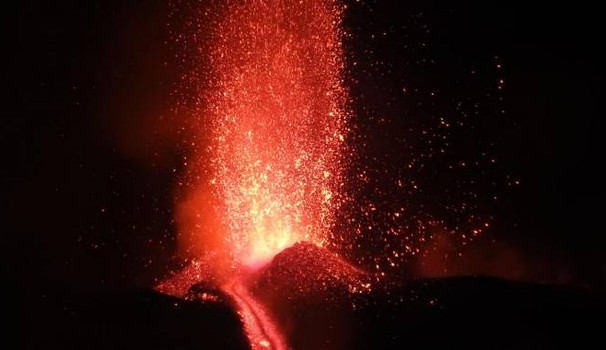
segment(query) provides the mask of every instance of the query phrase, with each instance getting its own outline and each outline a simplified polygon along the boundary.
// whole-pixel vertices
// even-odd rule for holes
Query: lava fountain
[[[347,128],[346,97],[342,76],[344,67],[341,37],[341,5],[331,0],[293,1],[255,1],[228,1],[213,15],[208,14],[210,36],[208,52],[200,53],[209,64],[197,92],[197,108],[186,179],[188,193],[178,209],[178,221],[187,246],[201,246],[196,255],[221,252],[233,264],[254,267],[260,266],[286,247],[303,240],[322,246],[330,237],[342,179]]]
[[[302,240],[321,247],[330,241],[336,211],[339,207],[347,150],[347,96],[343,83],[344,66],[341,21],[343,6],[335,0],[286,1],[282,0],[253,0],[249,1],[226,1],[200,13],[204,25],[194,28],[193,37],[201,31],[209,38],[207,47],[198,48],[198,59],[192,73],[183,77],[196,91],[194,120],[186,132],[190,137],[186,142],[189,152],[185,177],[181,182],[186,190],[184,198],[176,208],[182,247],[198,262],[158,287],[160,291],[183,296],[186,287],[202,280],[213,280],[237,305],[253,348],[284,347],[266,311],[250,294],[244,282],[248,274],[269,262],[276,254]]]

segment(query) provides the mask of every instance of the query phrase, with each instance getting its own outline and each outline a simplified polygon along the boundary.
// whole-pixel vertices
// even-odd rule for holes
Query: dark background
[[[0,171],[2,230],[1,256],[4,291],[13,297],[6,299],[22,321],[44,310],[45,305],[75,293],[151,285],[179,261],[173,257],[176,244],[172,219],[173,185],[180,168],[180,150],[162,116],[170,115],[170,95],[179,67],[170,46],[166,29],[168,6],[159,1],[40,1],[24,2],[3,11],[3,80],[5,101],[0,134],[3,164]],[[492,91],[465,83],[470,70],[478,70],[482,83],[504,78],[505,90],[485,100],[487,120],[472,123],[476,128],[469,135],[481,135],[493,143],[489,150],[499,157],[499,168],[493,172],[500,184],[508,174],[522,182],[515,190],[494,190],[505,198],[489,207],[498,224],[493,234],[531,254],[556,256],[568,266],[575,284],[603,290],[605,283],[600,205],[604,201],[600,118],[604,76],[598,5],[553,2],[543,5],[512,1],[439,3],[423,1],[390,1],[361,5],[352,2],[347,23],[354,33],[382,33],[385,28],[396,28],[379,44],[366,37],[351,48],[376,48],[370,58],[360,57],[361,64],[374,59],[389,63],[377,70],[391,74],[372,74],[372,69],[354,71],[358,82],[352,89],[355,97],[366,89],[370,92],[356,101],[395,120],[403,128],[404,108],[418,119],[453,109],[459,99]],[[420,93],[396,99],[403,82]],[[440,86],[437,105],[421,93]],[[437,60],[432,66],[412,61],[412,57]],[[497,60],[504,66],[501,74],[493,71]],[[384,92],[392,107],[385,107],[380,96]],[[462,146],[453,153],[462,155],[470,146]],[[369,142],[378,154],[383,146]],[[373,121],[360,129],[372,129]],[[431,32],[419,29],[425,24]]]

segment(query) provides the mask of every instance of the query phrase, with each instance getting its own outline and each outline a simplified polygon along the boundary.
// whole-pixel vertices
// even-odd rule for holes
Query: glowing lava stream
[[[253,297],[239,279],[235,280],[223,286],[221,289],[234,300],[238,308],[238,313],[244,326],[247,337],[253,350],[264,349],[269,349],[284,350],[288,349],[286,343],[277,329],[268,313],[262,305],[257,301]]]

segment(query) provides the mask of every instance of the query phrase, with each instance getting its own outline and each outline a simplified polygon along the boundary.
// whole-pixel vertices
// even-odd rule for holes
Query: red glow
[[[345,92],[342,83],[343,61],[340,24],[341,8],[331,0],[313,0],[294,2],[256,0],[244,2],[228,1],[218,17],[209,16],[211,26],[210,50],[202,53],[211,59],[208,75],[203,87],[199,87],[196,140],[190,143],[191,161],[188,165],[187,198],[179,205],[178,218],[187,248],[196,247],[199,254],[219,251],[235,266],[259,267],[283,249],[303,240],[322,246],[326,243],[333,221],[342,174],[344,141],[346,134]]]

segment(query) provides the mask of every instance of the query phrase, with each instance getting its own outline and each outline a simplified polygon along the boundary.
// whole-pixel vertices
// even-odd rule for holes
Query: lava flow
[[[288,348],[281,334],[278,330],[265,308],[253,297],[245,286],[238,280],[236,280],[223,287],[224,292],[233,299],[238,307],[241,318],[250,344],[253,349],[270,349],[285,350]]]
[[[298,242],[305,241],[319,247],[328,243],[343,185],[342,180],[345,163],[347,129],[346,94],[343,84],[343,63],[341,19],[343,6],[335,0],[284,1],[278,0],[254,0],[250,1],[226,1],[199,12],[190,37],[208,36],[208,41],[196,50],[199,56],[193,63],[192,71],[184,77],[185,84],[194,85],[195,97],[194,122],[186,132],[189,151],[186,173],[180,184],[186,193],[176,209],[182,250],[198,261],[158,287],[161,292],[184,297],[192,285],[204,280],[218,287],[235,303],[253,348],[287,348],[267,312],[245,285],[247,271],[254,271],[267,264],[276,254]]]

